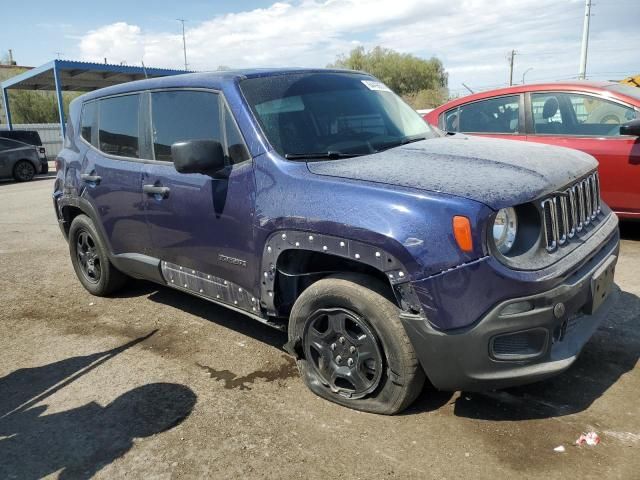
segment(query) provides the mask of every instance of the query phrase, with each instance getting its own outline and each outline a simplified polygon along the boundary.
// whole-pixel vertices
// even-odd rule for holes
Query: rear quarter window
[[[98,146],[97,137],[97,111],[98,101],[93,101],[84,104],[82,109],[80,130],[82,138],[89,143],[97,147]]]

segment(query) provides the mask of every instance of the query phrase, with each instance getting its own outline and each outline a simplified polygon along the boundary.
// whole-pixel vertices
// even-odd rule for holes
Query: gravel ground
[[[572,478],[639,478],[640,418],[636,394],[640,393],[640,373],[637,366],[640,349],[640,223],[623,225],[622,249],[616,275],[623,293],[619,304],[569,371],[551,380],[529,386],[485,394],[443,393],[426,388],[418,402],[402,416],[387,417],[355,412],[319,399],[305,388],[292,361],[282,350],[285,335],[244,317],[185,294],[145,282],[133,283],[115,298],[90,297],[75,278],[64,241],[57,226],[50,199],[53,181],[50,176],[27,184],[0,183],[0,469],[0,478],[121,478],[338,478]],[[573,446],[581,431],[597,430],[603,442],[594,448]],[[553,452],[558,445],[565,445],[566,453]]]

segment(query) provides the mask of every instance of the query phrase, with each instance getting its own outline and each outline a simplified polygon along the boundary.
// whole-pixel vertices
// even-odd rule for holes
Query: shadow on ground
[[[101,469],[123,455],[132,448],[134,438],[146,437],[168,430],[189,416],[196,402],[196,394],[184,385],[164,383],[149,384],[135,388],[123,394],[104,407],[94,402],[62,412],[45,415],[46,405],[36,405],[114,357],[153,335],[156,331],[114,349],[89,355],[74,357],[40,367],[19,369],[0,379],[0,478],[37,479],[59,471],[61,478],[90,478]]]
[[[280,350],[287,341],[287,334],[246,316],[214,303],[168,287],[163,287],[148,281],[136,281],[128,283],[127,287],[115,294],[114,297],[123,298],[130,298],[146,296],[149,300],[179,309],[188,313],[255,339]]]
[[[621,238],[627,240],[640,240],[640,221],[631,221],[627,220],[625,221],[621,221],[619,225],[620,230]]]

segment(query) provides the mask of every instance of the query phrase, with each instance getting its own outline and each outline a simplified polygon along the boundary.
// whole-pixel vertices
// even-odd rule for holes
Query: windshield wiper
[[[395,142],[391,142],[384,145],[376,151],[379,152],[392,148],[424,140],[428,137],[406,137]]]
[[[333,151],[327,151],[329,152],[309,153],[289,153],[285,154],[285,158],[290,160],[301,159],[335,159],[350,158],[360,156],[364,154],[345,153]]]

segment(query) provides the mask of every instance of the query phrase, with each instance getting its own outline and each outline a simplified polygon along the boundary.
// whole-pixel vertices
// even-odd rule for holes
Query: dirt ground
[[[92,298],[75,279],[64,240],[55,221],[50,194],[53,182],[50,176],[27,184],[0,182],[0,478],[204,478],[392,478],[485,479],[510,478],[583,479],[640,478],[640,372],[637,365],[640,352],[640,225],[623,225],[622,249],[616,275],[623,293],[619,304],[569,371],[551,380],[524,387],[486,394],[442,393],[426,388],[419,400],[403,416],[387,417],[355,412],[319,399],[305,388],[291,359],[282,352],[285,335],[240,315],[173,290],[137,281],[115,298]],[[603,442],[595,447],[572,445],[581,432],[597,430]],[[566,447],[566,453],[553,452],[560,444]]]

